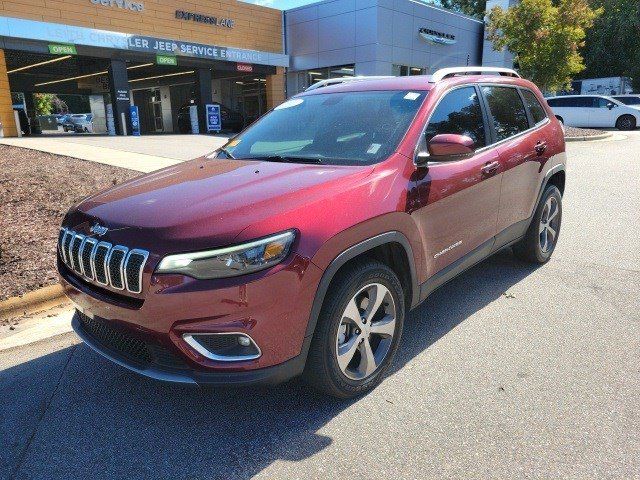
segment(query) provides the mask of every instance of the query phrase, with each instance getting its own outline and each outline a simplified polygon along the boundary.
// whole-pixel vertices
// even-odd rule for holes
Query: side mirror
[[[606,103],[608,104],[606,105],[609,110],[612,110],[615,106],[616,108],[616,104],[615,104],[611,102],[608,102],[610,103]]]
[[[427,146],[428,152],[419,152],[416,158],[416,165],[424,165],[429,161],[444,162],[461,160],[473,156],[474,152],[474,141],[469,137],[465,135],[453,134],[440,134],[435,136],[429,141]]]

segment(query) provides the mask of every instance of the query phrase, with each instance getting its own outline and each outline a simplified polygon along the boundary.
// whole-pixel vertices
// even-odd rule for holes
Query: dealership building
[[[191,132],[193,127],[206,132],[206,104],[219,103],[230,111],[241,113],[247,123],[293,94],[322,79],[358,75],[412,75],[429,73],[446,66],[481,65],[488,48],[483,40],[483,21],[410,0],[327,0],[283,12],[279,10],[232,0],[193,0],[187,4],[168,0],[6,0],[0,3],[0,126],[2,136],[18,136],[18,124],[28,117],[40,126],[34,133],[57,128],[52,118],[36,118],[34,93],[56,93],[56,110],[92,114],[93,132],[114,134]],[[137,107],[137,114],[132,119],[131,106]]]

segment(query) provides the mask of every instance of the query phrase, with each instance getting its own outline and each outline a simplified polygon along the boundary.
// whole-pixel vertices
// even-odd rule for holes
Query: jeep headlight
[[[268,268],[279,263],[287,257],[291,246],[295,238],[295,232],[292,230],[240,245],[204,251],[169,255],[163,258],[156,269],[156,273],[174,273],[186,275],[199,279],[208,279],[232,277],[255,272]]]

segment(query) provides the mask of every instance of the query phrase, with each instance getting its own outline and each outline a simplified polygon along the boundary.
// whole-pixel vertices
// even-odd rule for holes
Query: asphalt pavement
[[[551,261],[540,269],[518,262],[507,249],[444,286],[408,316],[394,368],[375,392],[353,401],[339,401],[311,392],[297,381],[271,389],[202,389],[170,385],[142,378],[100,358],[70,334],[0,353],[0,479],[139,479],[352,478],[640,478],[640,130],[608,141],[568,143],[569,162],[560,242]]]

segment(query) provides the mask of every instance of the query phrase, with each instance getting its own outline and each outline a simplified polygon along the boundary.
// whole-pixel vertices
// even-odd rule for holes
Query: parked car
[[[89,133],[93,133],[93,114],[69,114],[62,124],[64,132]]]
[[[636,108],[640,108],[640,95],[628,94],[630,95],[616,95],[611,97],[628,106]]]
[[[634,130],[640,123],[640,111],[608,96],[586,95],[572,95],[547,98],[547,102],[558,119],[567,126],[579,127],[616,128],[620,130]]]
[[[284,102],[212,154],[134,179],[89,197],[68,211],[63,221],[58,244],[58,267],[64,291],[77,307],[72,326],[89,346],[113,361],[143,375],[173,382],[224,384],[278,383],[298,375],[320,390],[342,398],[366,393],[382,380],[398,348],[406,314],[447,281],[508,245],[521,260],[544,265],[554,252],[561,226],[566,156],[562,127],[534,84],[518,77],[513,70],[483,68],[480,76],[478,67],[440,70],[433,75],[350,81],[305,92]]]
[[[69,114],[54,114],[53,116],[55,117],[57,125],[59,126],[63,126],[63,125],[67,120],[69,116]]]
[[[212,103],[220,106],[220,111],[221,123],[223,130],[237,132],[243,129],[245,124],[244,118],[242,114],[232,110],[216,102]],[[177,118],[178,124],[178,131],[181,133],[192,133],[189,107],[193,105],[193,103],[187,103],[179,109]],[[201,125],[201,131],[205,131],[204,130]]]

